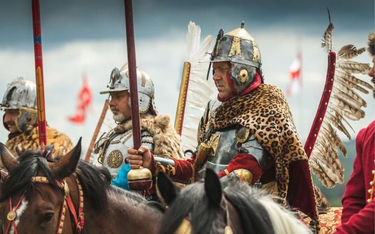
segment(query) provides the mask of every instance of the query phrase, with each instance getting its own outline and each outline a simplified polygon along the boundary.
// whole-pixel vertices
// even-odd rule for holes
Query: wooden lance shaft
[[[93,135],[87,152],[85,157],[85,161],[88,162],[89,162],[91,154],[93,150],[95,143],[96,140],[99,133],[101,127],[104,121],[104,119],[106,115],[108,109],[109,103],[108,99],[106,99],[103,107],[101,115],[99,119]]]
[[[32,13],[33,25],[34,47],[35,68],[36,82],[37,101],[38,117],[39,142],[42,147],[46,146],[47,142],[46,129],[46,117],[45,104],[44,89],[43,68],[42,47],[41,30],[41,26],[40,7],[39,0],[32,0]]]
[[[139,109],[138,94],[137,83],[136,62],[135,49],[134,28],[133,21],[132,0],[124,0],[125,11],[126,29],[127,45],[128,59],[129,79],[130,87],[131,109],[132,118],[133,144],[134,148],[138,150],[141,145],[141,137],[140,118]],[[127,176],[128,180],[129,188],[133,190],[143,191],[148,189],[152,187],[152,176],[151,171],[145,168],[139,169],[134,169],[129,172]]]
[[[128,62],[130,90],[131,104],[132,124],[134,144],[134,148],[137,149],[141,146],[140,123],[140,119],[138,98],[137,79],[136,68],[136,64],[135,45],[133,19],[132,4],[132,0],[124,0],[125,6],[126,33]]]

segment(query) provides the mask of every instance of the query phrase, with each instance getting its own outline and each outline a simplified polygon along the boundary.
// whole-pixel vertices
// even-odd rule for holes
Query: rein
[[[76,232],[77,234],[81,233],[84,226],[84,214],[83,210],[84,206],[84,200],[82,187],[75,173],[74,177],[77,184],[79,194],[79,198],[78,217],[72,200],[70,194],[69,186],[65,179],[61,181],[56,180],[57,185],[64,191],[64,201],[62,205],[58,227],[57,234],[62,234],[65,218],[67,208],[72,215],[74,219],[76,227]],[[12,224],[14,228],[14,233],[17,234],[17,231],[15,221],[17,215],[16,211],[19,207],[23,200],[25,196],[27,189],[23,193],[13,211],[12,208],[12,200],[10,196],[9,200],[10,206],[10,210],[8,213],[7,218],[9,222],[5,234],[9,234]],[[35,176],[31,178],[33,183],[44,183],[48,184],[49,182],[46,176]]]

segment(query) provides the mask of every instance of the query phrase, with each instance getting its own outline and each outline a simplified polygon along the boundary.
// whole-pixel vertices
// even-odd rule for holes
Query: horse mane
[[[274,202],[274,201],[270,195],[266,194],[266,195],[260,197],[259,202],[263,204],[268,213],[270,217],[276,234],[308,234],[306,233],[312,234],[311,230],[310,230],[306,224],[301,221],[301,219],[297,218],[298,214],[287,209]]]
[[[271,234],[275,233],[275,229],[272,224],[271,219],[269,215],[270,214],[264,206],[268,204],[264,204],[259,200],[263,197],[268,196],[263,192],[257,189],[255,189],[243,183],[231,183],[228,187],[224,189],[224,195],[227,200],[235,207],[241,219],[242,229],[245,233],[258,233]]]
[[[159,234],[174,233],[185,217],[189,217],[190,221],[192,225],[193,233],[199,234],[202,233],[224,233],[225,219],[224,211],[219,209],[211,204],[206,196],[203,182],[198,182],[186,187],[171,205],[164,215],[161,227],[163,227]],[[239,183],[236,183],[231,186],[226,188],[224,191],[225,198],[234,206],[241,216],[241,222],[244,233],[274,233],[271,223],[271,220],[266,210],[258,200],[258,196],[255,190],[248,190],[248,186],[244,186]]]
[[[19,158],[19,165],[10,172],[8,177],[4,181],[0,197],[0,201],[3,201],[13,194],[15,194],[28,189],[26,196],[30,196],[36,189],[36,184],[31,181],[31,178],[41,172],[46,177],[53,188],[63,192],[58,186],[48,165],[48,162],[55,162],[59,160],[59,158],[53,159],[46,159],[45,157],[41,156],[39,151],[25,151]],[[80,160],[76,172],[77,176],[80,180],[85,197],[92,205],[94,209],[99,210],[106,209],[108,208],[107,195],[107,189],[109,188],[110,174],[105,168],[98,168]]]
[[[4,179],[3,185],[0,197],[0,201],[3,201],[13,194],[15,194],[18,192],[23,191],[27,188],[35,189],[34,183],[32,183],[31,179],[33,176],[37,176],[38,171],[41,171],[51,184],[53,188],[59,189],[54,179],[47,163],[47,159],[41,156],[38,151],[26,151],[19,157],[18,161],[21,163],[9,173],[8,177]]]
[[[198,234],[211,234],[216,233],[224,221],[225,222],[223,215],[220,215],[218,209],[210,204],[206,195],[205,197],[204,183],[198,182],[188,186],[183,189],[181,193],[176,199],[165,213],[162,219],[161,229],[159,233],[162,234],[174,233],[177,229],[185,217],[189,217],[190,221],[193,225],[192,224],[193,233]]]
[[[283,234],[302,234],[311,233],[306,225],[296,217],[294,213],[285,209],[278,204],[274,202],[272,196],[259,189],[251,187],[244,183],[230,183],[223,191],[223,195],[228,202],[233,206],[238,213],[240,218],[238,222],[241,226],[242,233]],[[178,196],[177,196],[163,216],[161,225],[162,229],[159,234],[175,233],[178,228],[184,219],[188,217],[191,223],[192,233],[199,234],[212,234],[217,233],[224,234],[224,228],[227,223],[223,214],[223,210],[212,205],[208,200],[204,187],[204,183],[200,181],[184,188]]]
[[[287,234],[302,234],[313,233],[308,228],[308,226],[302,222],[297,216],[299,215],[283,207],[274,201],[274,197],[264,191],[247,185],[243,183],[235,183],[229,185],[224,191],[225,197],[237,210],[240,214],[243,223],[244,233],[264,233]],[[254,222],[254,225],[266,225],[272,224],[274,231],[269,232],[265,232],[266,228],[260,232],[249,232],[247,223],[252,222],[256,215],[251,213],[256,212],[258,208],[254,208],[259,205],[262,207],[262,212],[266,211],[265,219]],[[258,204],[252,208],[245,208],[246,203],[255,201]],[[241,202],[247,200],[245,204]],[[250,218],[246,216],[251,214]],[[266,223],[263,222],[266,220]]]
[[[90,164],[84,161],[80,160],[78,164],[78,168],[76,172],[78,178],[81,183],[82,187],[85,197],[90,203],[95,210],[108,210],[108,198],[107,191],[110,187],[111,176],[108,170],[104,167],[97,167]]]

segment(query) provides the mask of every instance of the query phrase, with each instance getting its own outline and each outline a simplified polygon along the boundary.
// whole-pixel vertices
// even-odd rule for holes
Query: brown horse
[[[0,143],[0,149],[1,159],[9,174],[4,180],[1,191],[0,200],[0,218],[2,222],[2,230],[4,234],[12,233],[25,234],[61,233],[65,234],[76,233],[98,234],[131,233],[157,233],[162,213],[158,210],[149,206],[144,198],[136,194],[112,187],[109,183],[110,177],[107,170],[94,167],[79,160],[81,151],[81,142],[80,140],[73,150],[58,160],[47,159],[50,153],[47,149],[42,153],[35,151],[28,151],[20,157],[18,161],[14,158],[4,145]]]

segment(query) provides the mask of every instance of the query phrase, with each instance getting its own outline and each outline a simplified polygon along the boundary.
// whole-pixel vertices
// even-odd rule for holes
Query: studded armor
[[[112,178],[116,178],[117,174],[120,169],[125,163],[125,159],[127,155],[127,151],[129,147],[133,147],[133,142],[132,129],[129,129],[125,132],[117,132],[113,130],[106,134],[102,136],[96,144],[95,151],[98,155],[98,162],[109,170]],[[153,139],[150,134],[146,131],[142,131],[141,136],[142,146],[147,146],[152,152],[153,148]]]

